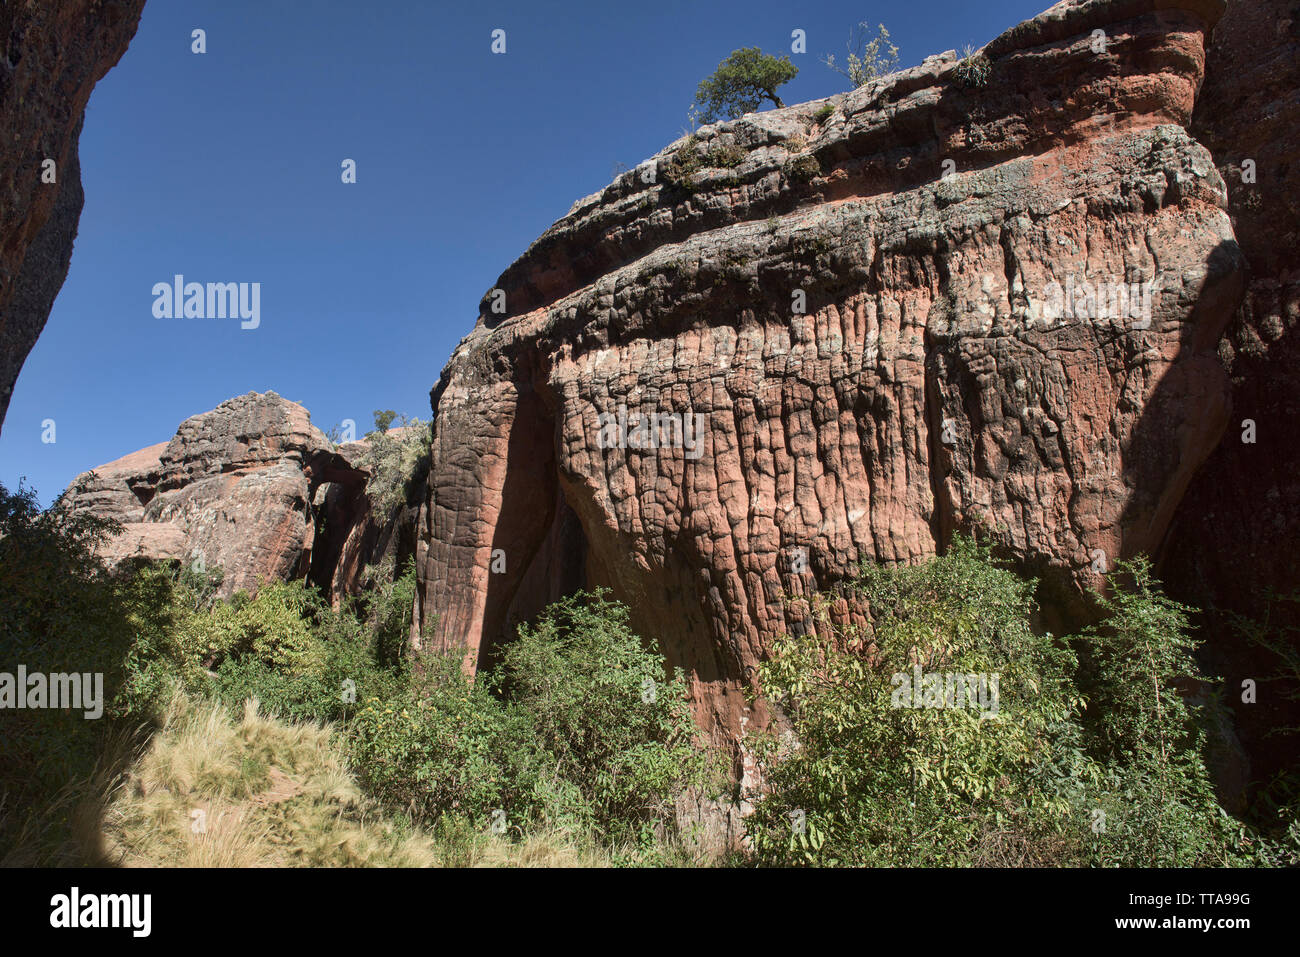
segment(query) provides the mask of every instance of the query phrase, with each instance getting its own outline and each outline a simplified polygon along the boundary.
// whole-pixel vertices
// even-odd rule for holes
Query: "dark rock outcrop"
[[[84,109],[95,84],[119,61],[135,32],[145,0],[7,0],[0,9],[0,129],[4,134],[0,149],[0,427],[4,419],[18,373],[45,324],[55,298],[67,274],[83,200],[77,149]],[[54,160],[55,183],[43,182],[46,160]]]
[[[1230,623],[1231,612],[1271,625],[1273,639],[1294,642],[1300,637],[1300,601],[1279,604],[1272,599],[1300,592],[1300,443],[1295,440],[1300,418],[1300,174],[1300,3],[1295,0],[1234,0],[1213,34],[1205,81],[1191,124],[1192,133],[1211,150],[1228,186],[1234,230],[1250,268],[1245,298],[1217,348],[1231,381],[1232,414],[1228,430],[1186,492],[1161,557],[1161,572],[1175,597],[1207,612],[1200,620],[1213,667],[1222,677],[1241,741],[1256,762],[1251,776],[1260,781],[1295,762],[1297,736],[1276,734],[1282,728],[1300,726],[1300,701],[1294,680],[1274,680],[1282,671],[1279,657],[1246,643],[1244,634]],[[1258,701],[1242,703],[1242,681],[1257,682]]]

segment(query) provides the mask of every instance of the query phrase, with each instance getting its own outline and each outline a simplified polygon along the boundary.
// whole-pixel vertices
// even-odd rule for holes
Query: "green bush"
[[[382,802],[409,810],[416,817],[433,823],[449,815],[461,815],[482,829],[492,823],[494,812],[503,812],[506,823],[531,821],[537,806],[533,791],[543,763],[526,714],[495,699],[487,682],[472,680],[463,673],[460,653],[423,657],[410,690],[390,700],[367,699],[351,726],[353,760],[361,783]]]
[[[1225,865],[1266,858],[1271,847],[1229,819],[1213,800],[1197,712],[1182,695],[1197,676],[1184,610],[1159,593],[1144,562],[1118,565],[1109,596],[1096,596],[1105,620],[1079,637],[1084,665],[1067,644],[1030,628],[1035,585],[994,564],[987,549],[959,537],[946,555],[914,567],[866,567],[854,585],[871,612],[869,626],[831,625],[832,595],[814,601],[820,637],[783,640],[759,673],[762,686],[787,714],[798,747],[769,734],[754,741],[769,787],[750,821],[755,854],[762,863],[877,865]],[[986,718],[970,707],[909,707],[896,677],[922,673],[999,674],[997,718]],[[938,701],[927,686],[922,705]]]
[[[784,171],[788,179],[798,184],[807,184],[821,174],[821,167],[816,157],[809,155],[803,155],[787,164]]]
[[[390,583],[380,574],[359,620],[351,604],[335,611],[305,582],[267,583],[254,597],[219,606],[189,622],[189,631],[201,635],[206,627],[213,630],[198,642],[205,648],[223,645],[224,655],[216,666],[215,694],[237,711],[248,698],[257,698],[269,713],[301,720],[345,720],[357,710],[358,702],[372,697],[387,702],[405,690],[409,669],[405,649],[414,581],[414,566],[409,566],[402,576]]]
[[[994,828],[1023,835],[1060,829],[1071,811],[1070,793],[1095,775],[1076,747],[1066,748],[1069,722],[1079,703],[1068,680],[1074,661],[1071,651],[1049,638],[1037,638],[1028,626],[1033,585],[992,564],[987,553],[971,540],[959,539],[947,555],[915,567],[866,567],[854,586],[872,611],[872,626],[829,628],[832,599],[827,595],[815,603],[821,637],[786,638],[760,670],[760,684],[790,719],[800,747],[791,750],[769,735],[754,742],[771,790],[759,800],[750,827],[756,854],[762,863],[956,865],[975,863]],[[968,674],[998,678],[996,708],[948,707],[913,707],[910,686],[919,667],[922,674]]]
[[[1089,862],[1099,865],[1214,866],[1241,862],[1244,847],[1258,843],[1218,805],[1205,761],[1207,713],[1214,701],[1190,694],[1210,681],[1196,666],[1187,608],[1165,597],[1154,580],[1146,558],[1120,563],[1109,577],[1110,593],[1095,596],[1106,618],[1083,633],[1088,660],[1082,680],[1090,692],[1085,719],[1089,747],[1107,769],[1109,788],[1095,801],[1106,821],[1090,842]]]
[[[376,410],[374,414],[375,428],[364,437],[368,447],[360,463],[372,472],[366,490],[372,509],[380,522],[384,521],[405,503],[415,485],[420,481],[427,470],[432,437],[432,424],[416,418],[399,417],[391,410]],[[390,428],[402,428],[407,430],[396,435],[387,434]]]
[[[95,675],[102,676],[99,719],[85,717],[87,708],[0,709],[0,859],[21,839],[34,859],[56,861],[78,822],[68,803],[81,799],[75,788],[94,777],[111,776],[116,769],[105,765],[104,753],[108,740],[118,741],[155,717],[175,680],[195,679],[202,673],[187,661],[176,633],[171,578],[158,572],[126,579],[111,575],[94,553],[96,545],[118,530],[117,523],[66,508],[71,490],[43,512],[32,490],[21,487],[13,494],[0,485],[0,672],[15,676],[22,665],[28,673],[91,675],[91,690],[83,689],[83,701],[94,696]]]
[[[542,827],[571,832],[597,831],[610,840],[648,846],[657,829],[671,827],[671,799],[681,788],[705,783],[711,770],[706,754],[694,746],[695,727],[686,703],[686,686],[680,674],[665,675],[662,658],[647,649],[628,625],[628,610],[601,594],[579,594],[550,605],[533,625],[520,626],[517,639],[505,648],[499,672],[467,678],[460,653],[428,656],[421,661],[408,691],[392,700],[369,700],[351,725],[355,765],[365,785],[377,796],[430,822],[461,814],[485,828],[498,812],[512,828]]]
[[[539,744],[558,777],[574,784],[587,803],[593,827],[620,838],[647,840],[655,825],[669,822],[672,796],[689,785],[704,786],[709,770],[704,753],[694,744],[696,730],[687,702],[687,687],[680,672],[665,673],[662,657],[647,649],[629,625],[627,608],[600,592],[580,593],[550,605],[533,625],[520,625],[517,639],[504,649],[499,684],[509,701],[529,715]]]

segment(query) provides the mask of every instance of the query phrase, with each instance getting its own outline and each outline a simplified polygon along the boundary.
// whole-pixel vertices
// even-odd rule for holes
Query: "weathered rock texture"
[[[363,462],[365,442],[333,447],[302,406],[270,393],[252,393],[226,401],[212,411],[185,420],[169,443],[153,446],[79,476],[68,504],[75,510],[87,510],[123,523],[123,531],[104,548],[104,556],[112,565],[136,559],[181,561],[223,571],[222,594],[256,589],[262,581],[305,577],[309,575],[336,597],[359,588],[363,566],[398,551],[403,534],[400,516],[373,518],[364,493],[369,474]]]
[[[1243,743],[1256,761],[1252,777],[1264,781],[1282,767],[1294,765],[1297,737],[1275,734],[1280,728],[1300,726],[1300,701],[1286,699],[1287,692],[1300,692],[1295,683],[1266,680],[1280,673],[1280,659],[1248,645],[1223,613],[1233,612],[1289,629],[1292,643],[1300,636],[1299,605],[1270,605],[1269,596],[1300,592],[1300,446],[1295,429],[1300,420],[1300,171],[1300,3],[1295,0],[1234,0],[1214,32],[1204,86],[1193,117],[1192,132],[1212,151],[1228,186],[1234,229],[1251,269],[1245,298],[1217,349],[1232,380],[1231,426],[1187,491],[1162,555],[1161,572],[1177,598],[1207,611],[1202,623],[1215,669],[1222,675]],[[1249,705],[1240,701],[1243,679],[1259,682],[1259,701]],[[1255,424],[1255,443],[1244,442],[1247,419]],[[1254,183],[1242,170],[1246,160],[1254,161]]]
[[[67,273],[83,201],[77,148],[84,110],[94,85],[120,60],[136,30],[144,0],[5,0],[0,10],[0,129],[4,133],[0,148],[0,422],[2,426],[17,375],[43,327]],[[56,183],[42,182],[43,163],[55,160]]]
[[[689,673],[701,726],[731,741],[754,719],[744,693],[773,636],[803,625],[788,600],[833,583],[863,561],[910,561],[936,553],[957,529],[985,522],[1010,552],[1053,582],[1067,611],[1104,562],[1158,548],[1185,489],[1228,423],[1229,385],[1214,349],[1241,296],[1245,267],[1226,212],[1226,187],[1208,151],[1186,132],[1205,65],[1204,36],[1224,10],[1220,0],[1094,0],[1062,3],[988,44],[988,84],[969,87],[950,53],[830,101],[765,112],[700,130],[576,205],[501,276],[494,292],[434,388],[435,436],[426,504],[420,515],[418,623],[438,646],[464,645],[481,666],[518,620],[577,585],[605,585],[631,607],[635,625]],[[1151,317],[1062,317],[1051,312],[1052,283],[1157,283]],[[697,447],[602,447],[602,417],[620,410],[703,416]]]

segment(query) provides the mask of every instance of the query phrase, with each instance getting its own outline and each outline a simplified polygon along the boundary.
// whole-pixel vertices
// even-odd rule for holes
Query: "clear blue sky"
[[[823,53],[842,55],[850,26],[862,20],[887,24],[905,67],[946,49],[977,46],[1050,5],[1051,0],[918,0],[904,5],[826,0],[810,4],[766,0],[509,3],[313,0],[149,0],[132,47],[92,95],[80,148],[87,201],[68,279],[17,384],[0,441],[0,482],[13,489],[24,475],[46,504],[81,471],[171,437],[180,421],[241,393],[271,389],[306,406],[322,429],[351,417],[364,432],[377,408],[428,418],[428,394],[456,343],[473,327],[479,299],[508,265],[577,199],[607,185],[618,162],[631,167],[681,135],[696,86],[732,49],[755,44],[772,53],[789,52],[792,29],[806,30],[808,53],[792,56],[801,74],[780,92],[788,104],[843,91],[842,79],[819,62]],[[243,331],[236,320],[155,319],[151,288],[179,273],[196,282],[261,282],[261,326]],[[358,162],[358,184],[343,185],[340,164],[348,157]],[[507,54],[490,53],[492,29],[507,30]],[[195,27],[207,30],[207,54],[189,52]],[[56,443],[41,442],[44,419],[56,420]]]

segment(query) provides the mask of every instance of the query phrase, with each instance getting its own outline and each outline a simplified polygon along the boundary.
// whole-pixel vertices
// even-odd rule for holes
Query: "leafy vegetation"
[[[497,668],[469,679],[460,653],[413,652],[407,631],[415,584],[412,569],[373,569],[371,591],[336,608],[303,582],[267,583],[254,594],[218,599],[219,574],[153,565],[110,575],[95,558],[94,546],[113,526],[62,507],[41,513],[30,490],[0,493],[0,669],[104,673],[104,720],[53,709],[1,712],[0,862],[12,864],[440,864],[503,863],[696,864],[705,860],[677,829],[673,804],[684,793],[713,798],[727,786],[718,755],[699,744],[684,681],[631,626],[628,611],[603,592],[580,593],[549,606],[500,650]],[[866,567],[848,588],[871,611],[867,623],[851,624],[835,614],[842,593],[811,600],[817,635],[779,640],[758,677],[784,722],[749,740],[766,780],[747,823],[750,862],[783,865],[1191,865],[1286,864],[1300,860],[1294,793],[1278,790],[1279,811],[1268,834],[1228,817],[1216,803],[1204,759],[1207,719],[1215,705],[1194,662],[1187,609],[1163,596],[1144,560],[1120,565],[1096,601],[1101,620],[1069,641],[1033,629],[1035,584],[998,565],[986,547],[960,537],[946,555],[916,566]],[[952,698],[955,685],[930,676],[969,677],[964,698]],[[211,823],[206,831],[191,827],[195,808]]]
[[[413,490],[427,472],[428,460],[432,438],[431,423],[399,415],[391,410],[375,410],[374,415],[374,428],[364,436],[367,448],[359,463],[373,473],[367,485],[367,495],[374,513],[379,516],[390,516],[408,501]]]
[[[517,639],[505,648],[499,681],[506,697],[529,714],[536,737],[557,777],[573,785],[584,801],[590,827],[631,840],[625,829],[636,829],[636,838],[648,843],[651,828],[671,821],[671,798],[687,786],[707,786],[710,766],[695,742],[695,725],[686,702],[687,688],[681,672],[665,673],[663,661],[630,628],[627,609],[600,592],[569,597],[549,606],[533,625],[520,625]]]
[[[746,113],[757,111],[765,100],[779,108],[785,106],[776,90],[794,78],[799,71],[786,56],[776,57],[762,52],[758,47],[737,49],[725,59],[712,74],[699,83],[695,99],[700,108],[700,116],[706,124],[720,119],[737,118]]]
[[[99,723],[57,710],[7,711],[0,816],[0,858],[9,863],[103,863],[122,859],[176,864],[341,863],[336,836],[355,849],[358,863],[547,859],[632,863],[671,856],[673,795],[706,780],[707,754],[697,747],[681,674],[666,674],[662,659],[629,629],[627,611],[602,594],[574,596],[545,611],[508,650],[499,673],[467,678],[459,653],[414,655],[407,641],[415,572],[372,570],[370,592],[335,609],[305,582],[267,582],[253,595],[213,596],[220,575],[154,565],[111,576],[94,557],[93,546],[114,526],[56,508],[43,514],[30,491],[0,492],[4,533],[0,539],[0,619],[6,627],[0,669],[103,671],[107,721]],[[193,835],[187,815],[196,802],[228,825],[219,840]],[[291,795],[269,796],[289,780]]]
[[[151,577],[125,584],[112,578],[94,557],[94,547],[119,528],[114,522],[69,511],[66,495],[42,513],[33,490],[20,487],[14,494],[0,487],[0,672],[15,675],[21,665],[30,673],[102,674],[101,703],[105,718],[86,719],[84,712],[52,708],[20,711],[0,709],[0,855],[7,843],[57,847],[86,832],[85,819],[95,813],[67,784],[112,775],[115,767],[100,760],[108,751],[108,720],[116,716],[129,725],[145,720],[157,693],[154,660],[177,652],[173,613]]]
[[[359,771],[373,792],[395,806],[415,808],[422,819],[434,820],[459,812],[479,826],[517,827],[522,833],[538,826],[574,833],[598,832],[621,843],[651,847],[656,829],[672,828],[671,798],[683,788],[707,783],[706,756],[694,745],[694,725],[685,702],[685,685],[680,675],[665,676],[662,663],[627,626],[627,610],[599,594],[579,594],[549,607],[533,626],[521,626],[518,640],[507,647],[500,672],[467,679],[458,654],[430,657],[408,693],[394,701],[370,700],[354,725]]]
[[[821,167],[815,156],[810,155],[804,155],[787,164],[784,171],[789,179],[793,182],[801,184],[807,184],[821,174]]]
[[[1268,859],[1276,847],[1218,808],[1204,760],[1203,705],[1194,704],[1186,689],[1203,680],[1193,660],[1185,609],[1159,593],[1145,561],[1119,564],[1107,594],[1096,596],[1105,619],[1080,635],[1079,648],[1030,629],[1035,584],[999,567],[975,541],[958,539],[948,554],[915,567],[866,567],[853,586],[872,611],[870,625],[831,625],[832,595],[813,602],[822,637],[784,640],[759,673],[762,686],[784,709],[799,747],[784,746],[779,736],[762,736],[754,743],[767,772],[768,791],[759,798],[750,828],[757,857],[768,864],[1192,866],[1246,864]],[[944,706],[940,697],[913,708],[899,695],[900,677],[917,673],[998,676],[996,709]]]
[[[664,179],[669,185],[694,191],[696,174],[705,169],[733,168],[743,162],[746,153],[733,145],[715,143],[705,150],[700,148],[700,137],[691,133],[664,166]]]

